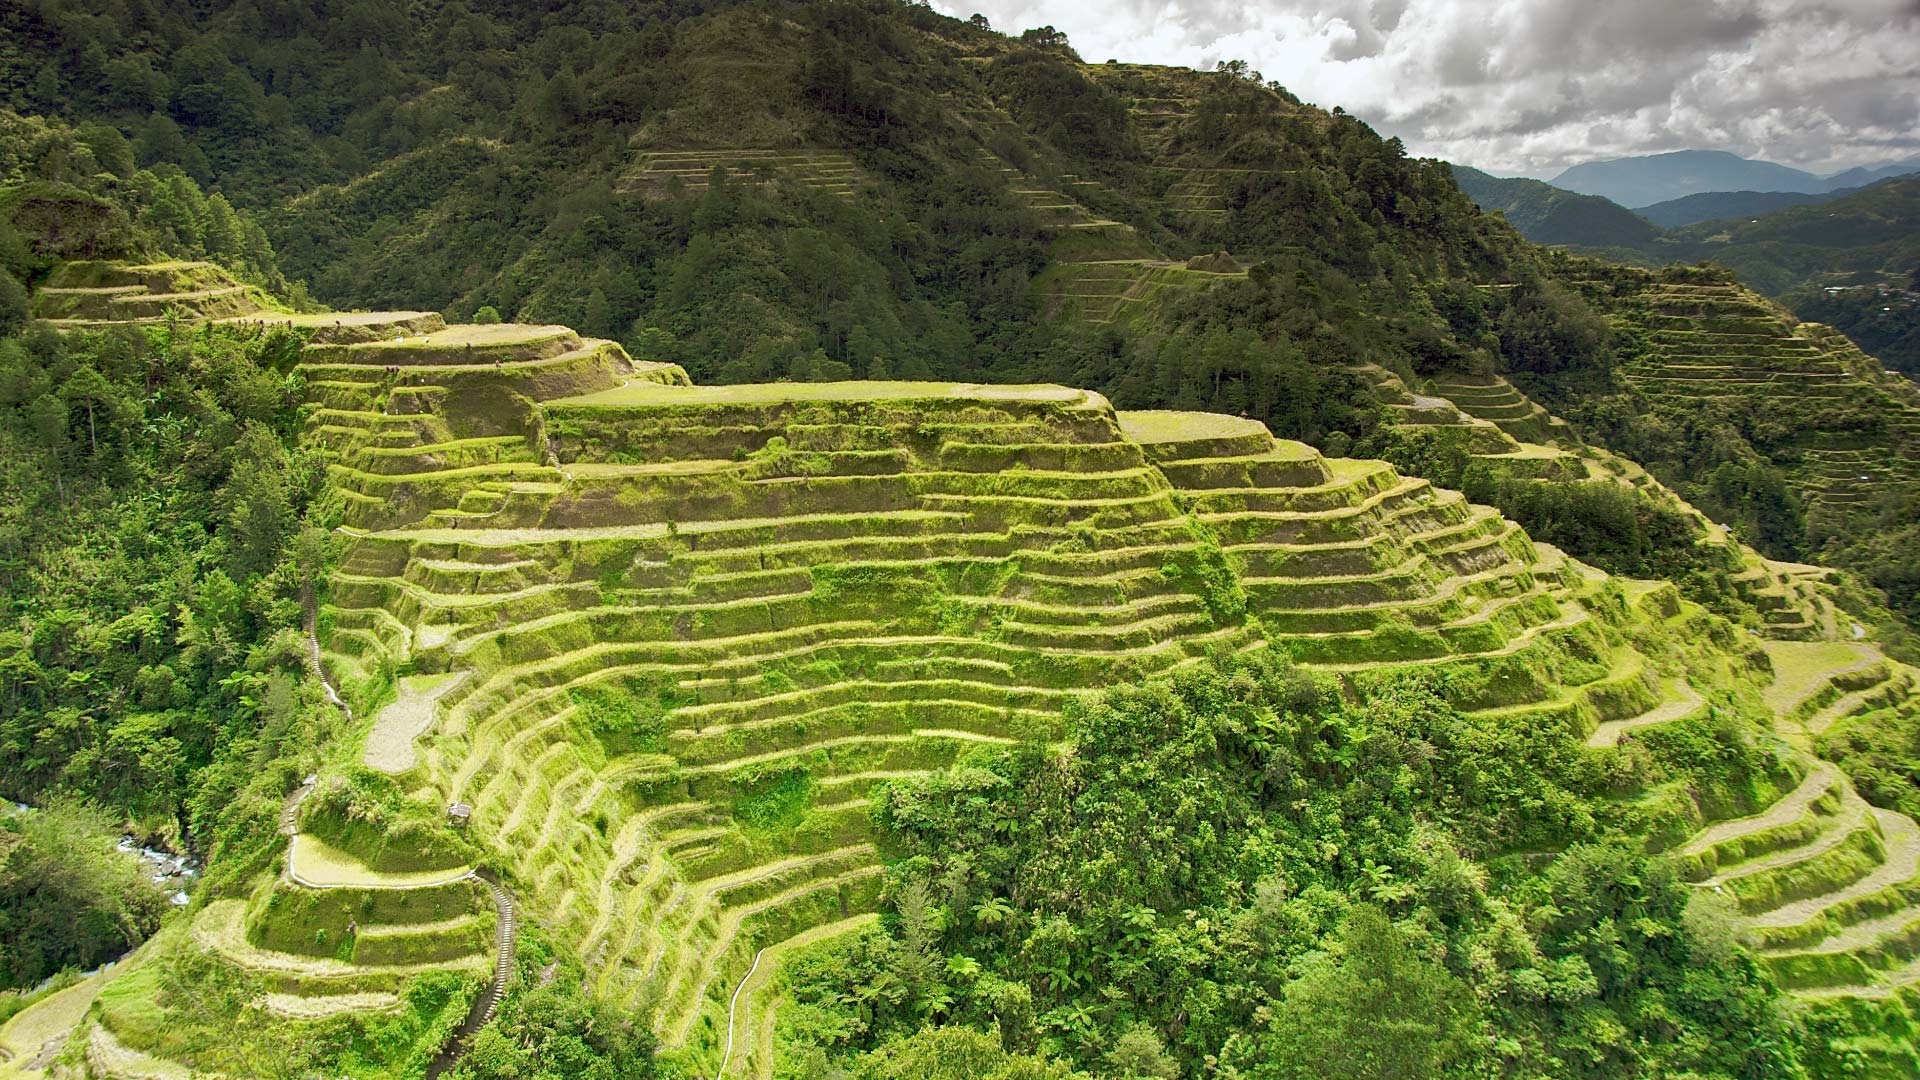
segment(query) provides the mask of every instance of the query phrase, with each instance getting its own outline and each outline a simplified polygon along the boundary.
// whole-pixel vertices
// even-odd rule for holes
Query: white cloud
[[[960,0],[940,0],[935,7],[960,17],[979,11],[1004,33],[1047,24],[1066,32],[1082,57],[1209,67],[1220,59],[1242,59],[1310,102],[1342,107],[1406,142],[1411,151],[1500,171],[1549,176],[1577,161],[1685,148],[1722,149],[1825,172],[1920,153],[1920,0],[1260,0],[1252,5],[1211,0]]]

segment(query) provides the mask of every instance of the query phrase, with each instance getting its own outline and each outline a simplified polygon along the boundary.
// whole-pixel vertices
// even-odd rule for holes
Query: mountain
[[[1640,216],[1602,197],[1578,194],[1529,178],[1499,178],[1465,166],[1453,165],[1453,175],[1460,188],[1485,211],[1500,213],[1529,239],[1540,244],[1597,247],[1632,246],[1652,240],[1659,230]]]
[[[1850,335],[1890,369],[1919,374],[1920,319],[1910,298],[1912,269],[1920,263],[1920,177],[1900,175],[1859,188],[1817,194],[1764,192],[1716,192],[1696,194],[1631,213],[1591,196],[1554,195],[1555,189],[1534,181],[1497,179],[1456,166],[1461,188],[1487,209],[1501,209],[1531,241],[1560,244],[1591,254],[1647,265],[1681,265],[1710,261],[1735,270],[1746,284],[1786,303],[1804,319],[1831,324]]]
[[[1768,162],[1749,160],[1725,151],[1689,150],[1652,155],[1588,162],[1568,168],[1551,181],[1554,186],[1579,193],[1602,196],[1626,207],[1641,208],[1699,193],[1741,191],[1819,193],[1829,190],[1828,182],[1808,172]]]
[[[1834,197],[1839,193],[1764,192],[1758,191],[1715,191],[1695,194],[1640,208],[1637,214],[1658,226],[1671,228],[1724,218],[1751,217],[1794,206],[1818,204]]]
[[[1826,177],[1830,190],[1836,190],[1865,186],[1884,179],[1920,172],[1920,156],[1872,167],[1860,166]]]
[[[1730,268],[1755,289],[1776,296],[1801,285],[1825,286],[1897,281],[1903,285],[1915,266],[1920,266],[1920,177],[1903,175],[1815,204],[1791,207],[1759,216],[1700,223],[1668,232],[1645,249],[1663,262],[1686,263],[1710,260]]]

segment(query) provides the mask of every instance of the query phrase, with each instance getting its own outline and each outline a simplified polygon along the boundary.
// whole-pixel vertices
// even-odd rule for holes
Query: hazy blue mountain
[[[1920,157],[1913,157],[1903,161],[1868,167],[1857,167],[1826,177],[1831,190],[1865,186],[1886,178],[1920,172]]]
[[[1528,239],[1545,244],[1608,248],[1641,245],[1656,236],[1660,230],[1637,214],[1605,198],[1573,193],[1534,179],[1497,177],[1466,166],[1452,166],[1457,185],[1485,211],[1502,213]]]
[[[1646,207],[1699,193],[1740,191],[1822,193],[1833,187],[1827,180],[1805,171],[1773,163],[1750,160],[1726,151],[1690,150],[1585,163],[1566,169],[1551,182],[1554,186],[1578,193],[1601,196],[1628,208]]]
[[[1756,216],[1789,207],[1819,203],[1837,197],[1841,192],[1820,193],[1740,191],[1724,192],[1703,192],[1640,208],[1636,213],[1656,225],[1671,228],[1724,218]]]

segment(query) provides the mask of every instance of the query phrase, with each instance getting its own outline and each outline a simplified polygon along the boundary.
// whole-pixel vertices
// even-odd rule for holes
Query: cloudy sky
[[[1216,60],[1240,58],[1313,104],[1344,107],[1424,156],[1437,156],[1502,173],[1549,177],[1577,161],[1688,148],[1722,149],[1822,172],[1920,154],[1920,0],[1104,0],[935,0],[934,7],[963,17],[979,11],[1004,33],[1047,24],[1066,32],[1081,57],[1211,67]]]

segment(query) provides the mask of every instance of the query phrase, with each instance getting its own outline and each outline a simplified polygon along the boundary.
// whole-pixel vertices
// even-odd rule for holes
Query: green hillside
[[[1502,212],[1530,241],[1574,249],[1597,257],[1646,265],[1690,265],[1709,261],[1737,272],[1742,283],[1789,306],[1801,319],[1833,325],[1890,368],[1911,374],[1920,368],[1911,343],[1917,327],[1903,296],[1919,258],[1914,202],[1920,179],[1897,176],[1862,188],[1817,195],[1750,192],[1716,192],[1689,196],[1628,213],[1594,196],[1577,196],[1533,181],[1497,179],[1455,165],[1461,188],[1485,209]]]
[[[1768,295],[1777,295],[1796,285],[1859,284],[1906,277],[1920,260],[1920,176],[1890,179],[1821,204],[1783,209],[1752,220],[1708,222],[1675,231],[1650,249],[1668,261],[1698,261],[1708,258],[1737,272],[1746,284]]]
[[[1217,1052],[1278,1068],[1317,1068],[1327,1051],[1290,1022],[1261,1026],[1258,1001],[1299,1022],[1361,968],[1315,965],[1291,934],[1258,946],[1177,920],[1196,904],[1213,918],[1345,925],[1350,957],[1407,965],[1392,991],[1448,1001],[1416,1072],[1483,1062],[1557,1071],[1576,1050],[1518,986],[1590,968],[1577,920],[1622,918],[1581,876],[1653,875],[1626,949],[1639,970],[1610,977],[1619,1069],[1813,1070],[1836,1054],[1907,1068],[1906,1044],[1852,1036],[1904,1024],[1902,928],[1920,837],[1907,817],[1864,803],[1809,742],[1905,702],[1909,675],[1864,644],[1764,644],[1655,583],[1616,580],[1533,540],[1495,512],[1377,462],[1329,458],[1237,416],[1115,410],[1099,395],[1055,386],[853,382],[709,387],[558,326],[452,325],[419,313],[299,316],[214,308],[213,336],[284,324],[308,338],[295,369],[309,404],[298,443],[325,455],[341,547],[310,627],[350,725],[275,815],[290,841],[272,864],[206,894],[103,989],[73,1039],[92,1075],[278,1075],[273,1063],[411,1076],[451,1029],[473,1076],[541,991],[526,979],[553,956],[595,1007],[657,1035],[663,1075],[816,1075],[828,1060],[901,1077],[966,1029],[921,1029],[930,994],[955,1023],[998,1023],[1008,1049],[1120,1077],[1142,1061],[1182,1072]],[[1691,883],[1730,900],[1723,918],[1763,963],[1742,968],[1681,917]],[[884,978],[903,987],[852,1039],[818,1033],[853,992]],[[164,986],[216,977],[252,1019],[236,1041],[221,1006],[186,1005]],[[1270,990],[1197,1025],[1173,1019],[1221,979]],[[1149,994],[1125,972],[1177,947],[1196,965]],[[1751,1033],[1735,1048],[1675,1041],[1669,1028],[1729,1023]],[[1774,979],[1796,989],[1821,1024],[1805,1031],[1773,1013]],[[1489,451],[1516,432],[1554,439],[1525,408],[1488,424]],[[1453,961],[1390,959],[1420,933],[1442,933]],[[1039,951],[1066,932],[1109,944],[1078,963]],[[57,281],[141,275],[100,264],[67,264]],[[1465,958],[1517,931],[1498,967],[1479,971]],[[1273,744],[1231,719],[1249,710],[1280,724]],[[1150,826],[1181,785],[1207,797]],[[1449,390],[1493,416],[1502,405],[1462,384]],[[1394,748],[1394,731],[1433,744],[1437,757]],[[1639,1011],[1663,997],[1670,1019],[1650,1028]],[[1039,831],[1004,833],[990,822],[1010,813]],[[1121,831],[1079,835],[1080,811]],[[463,831],[443,824],[452,803],[472,807]],[[1051,803],[1089,781],[1078,812]],[[1217,834],[1222,848],[1188,846],[1196,828]],[[1166,919],[1150,947],[1124,941]]]
[[[33,4],[0,15],[0,516],[0,793],[85,825],[74,845],[0,826],[0,974],[0,1077],[720,1078],[1897,1077],[1920,1075],[1920,846],[1911,390],[1826,327],[1803,324],[1717,270],[1638,271],[1540,249],[1473,205],[1449,170],[1229,63],[1214,73],[1081,61],[1052,31],[1008,37],[913,4],[756,2],[613,7]],[[202,874],[176,911],[99,853],[117,826],[199,858]]]
[[[1642,216],[1600,196],[1580,194],[1527,178],[1500,178],[1463,166],[1453,165],[1453,174],[1462,191],[1485,211],[1500,213],[1531,241],[1548,245],[1571,245],[1590,248],[1637,247],[1654,239],[1661,230]]]
[[[1778,191],[1718,191],[1694,194],[1639,208],[1638,213],[1658,226],[1672,228],[1738,217],[1751,218],[1789,207],[1821,204],[1843,193],[1805,193]]]

